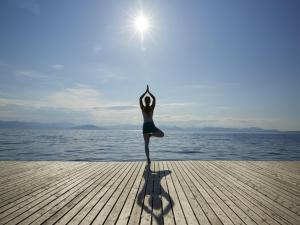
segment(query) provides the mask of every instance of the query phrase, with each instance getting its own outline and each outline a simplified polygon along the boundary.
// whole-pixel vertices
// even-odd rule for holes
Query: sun
[[[141,40],[144,40],[144,34],[148,31],[150,27],[150,23],[148,18],[143,12],[139,12],[141,13],[137,15],[134,19],[134,26],[137,32],[140,34]]]
[[[146,17],[142,14],[140,15],[138,15],[135,19],[135,26],[138,31],[142,33],[146,31],[147,31],[147,30],[149,27],[149,21],[147,17]]]

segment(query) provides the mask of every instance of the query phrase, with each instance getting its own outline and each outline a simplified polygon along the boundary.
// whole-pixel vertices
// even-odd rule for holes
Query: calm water
[[[91,130],[40,130],[0,129],[0,160],[63,160],[106,161],[115,161],[144,160],[145,158],[143,143],[143,137],[141,131]],[[300,160],[300,134],[274,133],[209,133],[178,131],[166,131],[166,135],[164,139],[152,138],[150,144],[150,150],[151,158],[155,160],[260,160]]]

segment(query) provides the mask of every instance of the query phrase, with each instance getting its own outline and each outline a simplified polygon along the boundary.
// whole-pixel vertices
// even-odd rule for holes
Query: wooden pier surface
[[[234,224],[277,225],[300,224],[300,161],[287,162],[279,161],[156,161],[149,167],[143,162],[30,162],[0,161],[0,224],[111,224],[123,225],[132,224],[147,224],[192,225],[197,224],[230,225]]]

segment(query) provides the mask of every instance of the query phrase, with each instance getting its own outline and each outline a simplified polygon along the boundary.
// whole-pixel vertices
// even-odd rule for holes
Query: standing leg
[[[145,151],[147,159],[147,163],[149,164],[151,163],[149,155],[149,148],[150,134],[144,134],[145,149]]]

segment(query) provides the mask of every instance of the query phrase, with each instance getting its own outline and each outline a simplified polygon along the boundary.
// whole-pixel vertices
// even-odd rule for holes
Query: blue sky
[[[284,130],[300,130],[300,1],[257,0],[251,1],[119,1],[33,0],[2,0],[0,4],[0,120],[19,120],[45,122],[61,122],[105,124],[116,124],[125,123],[138,124],[142,122],[142,116],[138,107],[138,98],[148,83],[151,91],[157,96],[157,105],[154,119],[158,125],[244,127],[254,126]],[[145,35],[143,44],[132,25],[134,17],[142,10],[149,18],[151,29]]]

